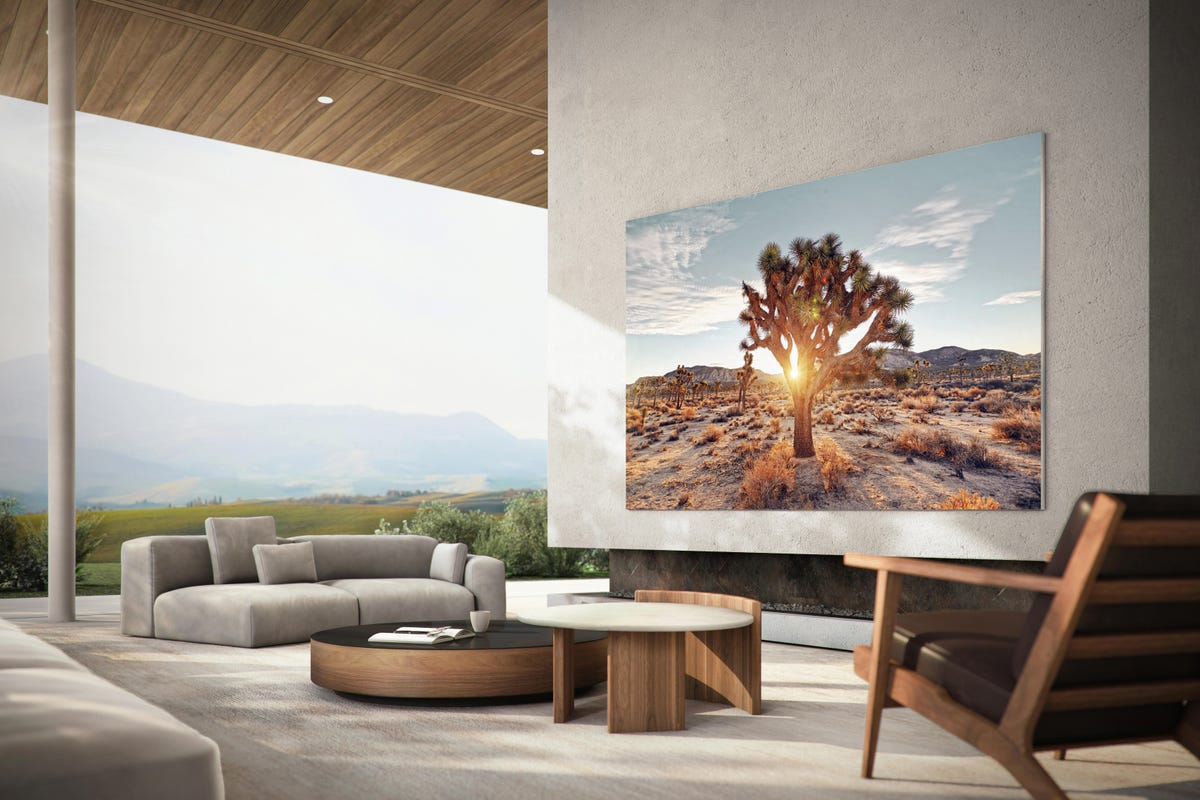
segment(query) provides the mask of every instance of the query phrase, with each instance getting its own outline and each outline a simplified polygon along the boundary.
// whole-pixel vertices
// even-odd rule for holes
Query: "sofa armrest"
[[[121,630],[124,635],[154,637],[153,604],[159,595],[178,588],[213,583],[213,575],[211,559],[206,536],[183,535],[179,536],[149,536],[128,540],[121,545]]]
[[[476,610],[490,610],[494,618],[503,620],[506,614],[505,564],[501,561],[490,556],[468,555],[465,567],[463,585],[476,596]]]

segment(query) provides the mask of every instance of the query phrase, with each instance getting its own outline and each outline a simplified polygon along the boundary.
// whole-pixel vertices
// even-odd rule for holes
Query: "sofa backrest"
[[[348,578],[428,578],[436,540],[431,537],[412,535],[310,535],[294,537],[290,540],[312,542],[318,581]]]

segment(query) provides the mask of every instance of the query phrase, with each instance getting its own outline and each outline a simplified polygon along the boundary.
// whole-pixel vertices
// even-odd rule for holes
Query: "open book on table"
[[[474,637],[475,633],[468,629],[444,626],[435,628],[427,627],[401,627],[392,632],[380,632],[369,637],[368,641],[372,642],[414,644],[436,644]]]

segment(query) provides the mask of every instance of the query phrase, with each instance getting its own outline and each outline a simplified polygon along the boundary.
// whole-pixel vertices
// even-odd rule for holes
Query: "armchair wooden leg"
[[[869,779],[872,775],[882,713],[888,697],[891,643],[895,616],[897,608],[902,580],[902,575],[880,570],[877,577],[872,646],[862,764],[862,776]]]
[[[1060,749],[1054,751],[1054,759],[1060,761],[1064,761],[1066,757],[1066,748]]]
[[[1020,784],[1035,800],[1069,800],[1068,796],[1057,784],[1032,753],[1023,752],[1006,741],[1000,746],[987,746],[993,742],[976,743],[979,748],[997,760]]]
[[[1179,725],[1176,733],[1176,737],[1183,747],[1193,754],[1196,758],[1200,759],[1200,703],[1190,702],[1184,716]]]

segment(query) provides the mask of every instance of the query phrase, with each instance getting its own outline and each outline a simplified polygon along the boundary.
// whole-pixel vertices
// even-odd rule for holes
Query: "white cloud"
[[[941,302],[947,300],[946,291],[948,285],[960,279],[967,268],[970,249],[977,228],[993,217],[997,208],[1011,200],[1011,195],[1003,196],[989,206],[977,207],[965,206],[954,185],[947,185],[930,198],[919,204],[880,231],[875,242],[863,252],[867,255],[888,251],[888,258],[871,262],[880,273],[895,277],[913,294],[915,303]],[[942,252],[943,258],[932,261],[908,261],[903,258],[904,248],[928,246]]]
[[[1041,290],[1031,290],[1008,293],[984,303],[985,306],[1011,305],[1017,305],[1026,303],[1041,296]]]
[[[872,265],[880,274],[897,278],[903,287],[912,293],[916,303],[941,302],[946,300],[944,290],[946,285],[960,278],[966,266],[964,261],[928,262],[915,264],[899,261],[874,261]]]
[[[955,195],[953,186],[947,186],[932,198],[920,204],[898,222],[884,228],[868,252],[876,252],[888,247],[909,247],[923,245],[948,250],[950,258],[959,259],[966,258],[977,227],[995,214],[993,209],[963,207],[961,198]]]
[[[734,321],[742,307],[739,285],[717,286],[702,286],[694,273],[694,267],[713,237],[737,226],[721,206],[707,206],[671,215],[669,219],[632,230],[627,234],[626,251],[627,268],[626,325],[629,334],[691,335],[714,329],[718,323]]]

